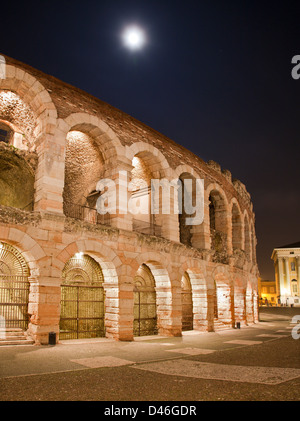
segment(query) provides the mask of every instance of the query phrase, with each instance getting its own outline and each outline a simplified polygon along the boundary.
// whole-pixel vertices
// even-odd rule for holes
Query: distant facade
[[[133,340],[135,336],[156,334],[178,336],[188,329],[207,331],[255,323],[258,319],[258,300],[255,219],[251,198],[244,185],[214,161],[205,162],[193,153],[125,113],[78,89],[6,56],[6,78],[0,80],[0,313],[2,324],[8,328],[25,330],[37,344],[48,344],[49,334],[56,334],[56,340],[106,336],[118,340]],[[99,180],[115,180],[117,193],[127,181],[137,188],[132,190],[133,203],[151,203],[150,180],[190,180],[191,191],[186,192],[193,197],[195,180],[204,180],[204,221],[197,225],[189,225],[185,213],[165,212],[159,200],[156,214],[136,214],[124,212],[125,202],[119,201],[113,213],[101,215],[95,207],[103,191],[97,187]],[[177,207],[174,190],[163,196]]]
[[[259,279],[258,283],[259,297],[259,301],[260,305],[274,306],[278,305],[278,294],[275,281],[267,280],[263,280]]]
[[[274,262],[276,288],[278,292],[278,299],[281,305],[294,306],[300,306],[300,242],[295,243],[275,248],[271,257]]]

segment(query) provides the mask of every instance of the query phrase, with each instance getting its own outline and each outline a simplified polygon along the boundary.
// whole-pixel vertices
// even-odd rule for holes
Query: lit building
[[[295,243],[275,248],[271,257],[274,262],[276,286],[280,302],[282,305],[295,306],[300,306],[300,242]]]
[[[278,304],[278,294],[275,281],[267,280],[263,280],[259,279],[258,283],[259,297],[259,301],[260,305],[269,305],[274,306]]]

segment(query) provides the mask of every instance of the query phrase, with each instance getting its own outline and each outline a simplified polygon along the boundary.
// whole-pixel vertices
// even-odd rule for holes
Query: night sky
[[[270,257],[274,247],[300,241],[300,169],[300,80],[292,79],[292,57],[300,54],[300,6],[295,2],[234,1],[144,0],[140,1],[114,0],[77,1],[78,0],[1,2],[1,52],[80,88],[122,110],[189,149],[206,161],[215,160],[245,184],[253,199],[256,222],[258,264],[263,279],[274,279],[273,264]],[[145,29],[148,41],[144,49],[134,52],[123,47],[121,40],[121,33],[125,25],[136,23]]]

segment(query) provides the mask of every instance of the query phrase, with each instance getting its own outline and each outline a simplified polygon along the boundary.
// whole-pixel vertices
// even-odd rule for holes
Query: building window
[[[291,271],[295,271],[295,262],[291,262]]]
[[[11,132],[10,130],[6,130],[5,126],[3,125],[4,126],[0,126],[0,142],[3,142],[8,144],[10,141],[11,136]]]
[[[270,293],[274,293],[275,291],[274,292],[274,287],[270,287]]]

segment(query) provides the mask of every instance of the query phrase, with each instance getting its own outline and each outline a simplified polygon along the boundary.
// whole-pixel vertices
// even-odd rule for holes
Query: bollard
[[[56,333],[54,332],[49,332],[49,342],[48,340],[49,345],[56,345]]]

